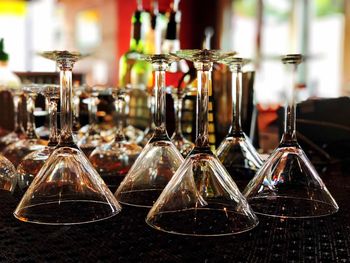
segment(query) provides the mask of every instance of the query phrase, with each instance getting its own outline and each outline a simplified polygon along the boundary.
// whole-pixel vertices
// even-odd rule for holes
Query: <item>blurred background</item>
[[[257,146],[265,151],[272,149],[278,144],[281,124],[279,111],[285,100],[283,68],[279,59],[280,55],[288,53],[304,53],[308,58],[300,68],[298,79],[299,89],[297,96],[299,102],[312,99],[335,98],[348,95],[350,91],[350,2],[345,0],[203,0],[183,0],[178,3],[176,22],[181,49],[208,48],[239,52],[242,56],[254,59],[247,71],[254,72],[253,77],[248,77],[246,96],[250,100],[245,104],[250,115],[246,119],[248,132]],[[12,1],[0,0],[0,38],[4,38],[4,49],[9,55],[9,69],[24,78],[34,72],[43,73],[56,72],[56,65],[50,61],[42,58],[36,54],[44,50],[77,50],[91,55],[77,64],[74,71],[81,75],[80,81],[89,85],[99,84],[113,86],[120,84],[120,59],[129,49],[132,36],[132,17],[139,4],[135,0],[17,0]],[[222,66],[214,69],[212,109],[214,132],[214,145],[219,143],[226,134],[231,121],[231,101],[229,93],[229,75]],[[152,17],[157,16],[157,40],[161,46],[164,41],[169,21],[169,9],[174,4],[172,0],[140,1],[143,10],[149,15],[147,21],[143,20],[142,33],[146,35],[152,28]],[[184,124],[188,119],[188,126],[184,125],[184,133],[193,140],[192,117],[184,114]],[[173,119],[172,105],[168,104],[168,119],[170,134],[174,128],[171,123]],[[316,112],[316,106],[308,104],[306,113]],[[194,107],[189,103],[188,109],[194,111]],[[216,76],[215,69],[219,72]]]

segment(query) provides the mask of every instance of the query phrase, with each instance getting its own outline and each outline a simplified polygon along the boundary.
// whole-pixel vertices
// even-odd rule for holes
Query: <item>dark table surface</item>
[[[12,214],[19,198],[3,192],[0,197],[2,201],[0,212],[0,262],[45,262],[49,261],[60,262],[225,262],[350,262],[350,178],[349,174],[325,172],[322,176],[324,181],[338,203],[340,209],[338,213],[334,215],[317,219],[285,220],[276,218],[260,217],[260,225],[250,232],[234,236],[218,237],[190,237],[173,235],[159,232],[147,226],[144,220],[147,210],[124,207],[121,213],[113,218],[103,221],[91,224],[68,226],[51,226],[23,223],[15,219]]]

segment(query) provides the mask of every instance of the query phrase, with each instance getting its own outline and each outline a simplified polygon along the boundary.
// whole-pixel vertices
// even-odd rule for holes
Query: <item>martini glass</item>
[[[169,65],[175,58],[170,55],[163,54],[161,55],[155,55],[143,56],[144,59],[152,63],[155,73],[155,84],[154,88],[155,94],[155,104],[154,117],[155,126],[153,135],[116,191],[115,195],[120,202],[129,205],[143,207],[151,207],[156,200],[175,172],[183,161],[183,158],[171,141],[167,133],[165,123],[165,72]]]
[[[198,236],[208,236],[231,235],[247,231],[258,225],[258,220],[244,197],[240,192],[233,180],[219,160],[210,149],[208,131],[208,102],[213,62],[217,61],[230,54],[212,50],[181,50],[175,53],[180,58],[193,61],[197,72],[197,125],[195,147],[176,172],[152,208],[147,215],[146,222],[155,229],[175,234]]]
[[[280,144],[269,157],[245,189],[244,194],[255,212],[261,214],[271,216],[286,218],[304,218],[317,217],[329,215],[338,211],[338,206],[315,169],[300,146],[297,141],[295,125],[296,121],[296,106],[295,101],[296,83],[296,76],[297,66],[303,61],[303,56],[299,54],[290,54],[282,57],[282,61],[286,66],[288,79],[287,88],[288,101],[285,110],[285,119],[284,132]]]
[[[59,92],[60,88],[59,85],[49,84],[51,85],[43,85],[41,89],[38,92],[45,96],[46,100],[48,100],[49,120],[49,127],[50,129],[48,145],[42,149],[33,152],[25,156],[20,163],[17,168],[18,178],[18,184],[21,190],[26,190],[40,170],[55,148],[58,143],[57,116],[57,107],[59,100],[60,95]]]
[[[125,95],[123,90],[118,90],[114,97],[115,97],[116,119],[116,130],[114,140],[111,142],[103,144],[95,149],[91,154],[89,158],[93,165],[110,189],[115,191],[139,155],[142,150],[142,148],[135,143],[126,141],[124,134],[124,115],[123,111],[125,106],[124,95]]]
[[[155,126],[153,118],[154,114],[154,103],[155,99],[151,91],[148,93],[147,102],[148,106],[150,109],[150,115],[149,122],[147,128],[144,130],[144,134],[142,140],[139,144],[140,145],[143,147],[146,145],[153,135]]]
[[[14,142],[24,138],[26,137],[26,133],[25,132],[22,124],[21,115],[19,111],[19,105],[21,101],[21,97],[23,93],[22,89],[18,88],[8,88],[7,90],[11,93],[13,101],[14,109],[14,130],[0,139],[0,150],[2,150],[7,146]]]
[[[178,150],[179,150],[183,157],[185,157],[191,152],[194,147],[194,143],[193,143],[185,138],[182,132],[182,128],[181,123],[182,114],[183,100],[189,88],[180,88],[170,87],[169,91],[174,101],[175,119],[175,130],[171,138],[172,141]]]
[[[243,190],[247,184],[254,176],[256,172],[262,165],[262,161],[259,155],[247,136],[242,129],[241,124],[242,85],[242,74],[241,67],[250,61],[239,57],[231,56],[219,61],[222,63],[228,65],[232,73],[232,102],[233,106],[232,123],[228,134],[224,140],[221,143],[217,151],[217,155],[219,159],[223,164],[239,187],[239,189]]]
[[[75,143],[72,131],[72,120],[73,116],[72,111],[72,71],[74,63],[81,57],[79,53],[75,52],[61,51],[54,51],[50,52],[44,52],[42,56],[56,61],[60,70],[60,89],[61,129],[59,143],[30,185],[16,209],[13,215],[19,220],[32,223],[45,224],[66,225],[87,223],[101,220],[109,218],[117,214],[121,210],[120,206],[110,191],[84,154]]]
[[[80,126],[79,118],[80,112],[80,96],[83,94],[87,87],[84,85],[82,86],[78,86],[73,88],[73,131],[77,138],[82,139],[78,137],[80,136],[79,131],[81,127]]]
[[[17,184],[17,175],[16,170],[12,163],[5,157],[1,154],[0,155],[0,190],[10,191],[12,194],[15,189]]]
[[[88,105],[89,119],[89,124],[87,133],[79,140],[78,145],[82,151],[86,154],[87,157],[89,157],[91,153],[95,148],[103,143],[103,139],[100,133],[97,122],[97,106],[99,102],[98,96],[100,92],[100,88],[98,87],[93,87],[87,90],[89,91],[90,95],[90,96],[86,101]]]
[[[13,143],[7,146],[3,151],[4,156],[13,163],[14,166],[17,167],[22,159],[28,154],[37,150],[44,148],[47,142],[39,138],[40,137],[36,134],[34,114],[35,104],[35,100],[39,91],[41,86],[34,84],[29,85],[23,86],[23,91],[26,97],[27,101],[27,123],[26,138]]]

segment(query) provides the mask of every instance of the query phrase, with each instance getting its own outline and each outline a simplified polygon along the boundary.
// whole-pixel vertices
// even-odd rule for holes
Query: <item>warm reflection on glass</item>
[[[60,71],[60,89],[61,129],[59,143],[56,149],[51,155],[32,182],[17,207],[14,213],[15,217],[22,221],[43,224],[54,224],[63,225],[87,223],[105,219],[116,215],[121,209],[115,198],[91,164],[85,155],[75,144],[72,128],[73,121],[72,102],[72,71],[74,63],[81,57],[79,53],[63,51],[55,51],[51,52],[45,52],[41,55],[56,61]]]
[[[164,55],[153,55],[145,56],[142,58],[152,63],[155,73],[155,84],[154,88],[155,94],[155,101],[154,120],[155,126],[153,135],[118,188],[115,195],[120,202],[129,205],[145,207],[151,207],[156,200],[175,172],[183,161],[183,158],[171,141],[167,133],[165,125],[165,73],[170,63],[175,60],[173,56],[162,54]]]
[[[50,129],[48,145],[42,149],[33,152],[25,156],[21,161],[17,168],[18,178],[18,184],[21,190],[26,190],[40,170],[55,148],[58,143],[57,116],[57,107],[59,100],[59,92],[60,86],[51,84],[53,85],[44,85],[38,89],[38,92],[45,96],[48,101],[49,107],[49,124]]]
[[[126,141],[124,130],[125,117],[124,113],[125,103],[124,97],[126,93],[122,90],[116,90],[118,91],[113,91],[115,99],[116,119],[116,128],[114,140],[108,143],[103,144],[97,147],[91,154],[89,158],[92,164],[110,189],[115,191],[130,169],[142,150],[142,148],[135,143]]]
[[[177,57],[193,61],[197,72],[197,135],[194,149],[186,158],[174,175],[148,214],[146,220],[148,224],[158,230],[176,234],[199,236],[231,235],[247,231],[253,228],[258,224],[258,220],[243,196],[232,179],[219,160],[210,149],[208,131],[208,100],[211,81],[211,72],[213,63],[229,55],[229,54],[211,50],[184,50],[176,52]]]
[[[23,91],[26,97],[27,103],[27,123],[26,138],[18,141],[14,142],[6,147],[3,151],[4,156],[11,161],[14,166],[17,167],[21,161],[26,155],[30,153],[44,148],[47,142],[38,138],[40,137],[36,134],[35,125],[34,113],[35,105],[35,100],[40,89],[40,85],[31,84],[23,86]]]
[[[303,56],[299,54],[291,54],[282,57],[282,62],[286,65],[288,76],[287,90],[288,98],[287,104],[285,108],[285,119],[284,132],[279,146],[270,156],[245,189],[244,194],[255,212],[266,215],[287,218],[298,218],[317,217],[332,214],[338,211],[338,206],[315,169],[297,142],[296,129],[295,125],[296,121],[296,114],[295,93],[297,82],[296,76],[297,66],[303,61]]]
[[[254,176],[256,172],[262,165],[262,161],[259,155],[247,136],[242,129],[241,122],[242,91],[242,72],[241,67],[249,61],[242,58],[234,56],[230,56],[219,62],[228,65],[232,73],[232,102],[233,106],[232,123],[228,134],[226,137],[221,143],[217,151],[217,155],[220,160],[228,171],[238,186],[240,190],[243,190],[247,184]]]

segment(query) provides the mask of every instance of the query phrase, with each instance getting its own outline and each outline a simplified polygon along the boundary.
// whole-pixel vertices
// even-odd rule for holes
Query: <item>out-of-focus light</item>
[[[25,1],[21,0],[15,0],[9,1],[11,0],[5,1],[7,0],[4,0],[0,1],[0,16],[3,15],[22,16],[23,16],[26,14],[27,8],[27,4]]]

